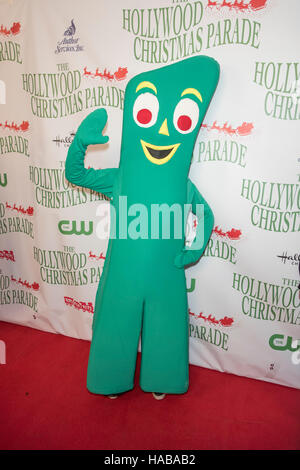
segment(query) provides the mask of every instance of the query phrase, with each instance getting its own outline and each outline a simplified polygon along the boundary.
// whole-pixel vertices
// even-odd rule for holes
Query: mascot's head
[[[142,73],[134,77],[129,81],[125,91],[121,159],[120,165],[126,165],[127,160],[132,170],[134,165],[141,173],[144,169],[150,173],[179,171],[187,173],[189,168],[197,134],[217,85],[219,77],[219,64],[212,58],[205,56],[197,56],[154,70]]]

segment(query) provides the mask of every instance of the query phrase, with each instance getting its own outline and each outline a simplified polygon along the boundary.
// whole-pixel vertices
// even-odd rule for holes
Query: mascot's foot
[[[153,392],[153,397],[158,400],[160,400],[164,399],[166,394],[162,393],[159,393]]]

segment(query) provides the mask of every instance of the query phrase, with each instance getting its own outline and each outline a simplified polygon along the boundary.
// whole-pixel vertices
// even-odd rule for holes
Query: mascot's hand
[[[76,137],[85,147],[89,145],[101,144],[105,144],[109,140],[108,136],[103,136],[102,133],[107,121],[107,112],[105,108],[101,108],[94,111],[87,116],[81,123],[76,133]]]
[[[186,248],[182,249],[180,253],[177,254],[174,261],[174,265],[178,268],[183,268],[198,261],[203,251],[201,250],[189,249]]]

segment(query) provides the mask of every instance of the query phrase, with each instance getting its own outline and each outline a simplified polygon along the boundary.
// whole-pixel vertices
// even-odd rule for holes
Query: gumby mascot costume
[[[111,232],[102,274],[96,293],[91,342],[87,372],[87,388],[90,392],[114,397],[133,388],[139,339],[141,334],[140,388],[146,392],[152,392],[155,397],[185,393],[189,385],[189,349],[188,328],[189,320],[185,272],[184,268],[198,261],[205,249],[213,228],[214,219],[212,210],[188,176],[193,150],[198,132],[217,85],[219,77],[219,64],[210,57],[199,55],[153,70],[136,75],[128,82],[125,92],[120,162],[118,168],[96,169],[84,167],[84,159],[87,147],[93,144],[105,144],[109,138],[102,133],[107,121],[107,111],[102,108],[91,112],[80,124],[67,155],[65,170],[66,179],[72,183],[102,193],[110,198],[110,207],[114,237]],[[197,206],[202,207],[203,221],[198,221],[195,240],[187,247],[185,231],[186,214],[178,224],[178,207],[183,209],[186,204],[195,215]],[[162,216],[167,207],[170,220],[167,229],[161,222],[158,228],[153,213]],[[182,234],[178,235],[179,224],[183,227]]]

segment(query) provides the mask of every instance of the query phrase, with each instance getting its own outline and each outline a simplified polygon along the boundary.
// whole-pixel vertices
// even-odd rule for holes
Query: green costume
[[[65,169],[66,179],[79,186],[87,187],[107,195],[116,215],[114,227],[116,238],[110,238],[103,271],[96,294],[93,324],[93,332],[87,372],[87,387],[90,392],[107,395],[121,393],[133,388],[139,337],[141,332],[141,358],[140,385],[143,391],[180,394],[187,391],[189,382],[188,375],[189,354],[188,329],[189,320],[186,283],[184,267],[197,261],[203,252],[213,229],[213,215],[210,208],[188,176],[195,140],[218,81],[219,75],[219,65],[214,59],[204,56],[196,56],[173,64],[137,75],[128,82],[125,93],[121,153],[119,168],[98,170],[84,168],[84,157],[88,145],[105,143],[109,140],[102,132],[107,120],[106,109],[99,109],[89,114],[80,125],[68,152]],[[162,206],[172,208],[173,203],[181,208],[190,203],[194,214],[198,203],[204,205],[204,229],[201,246],[197,246],[196,238],[190,248],[185,246],[185,215],[181,220],[182,235],[178,238],[174,223],[179,220],[174,211],[170,210],[170,237],[166,238],[162,222],[155,233],[152,209]],[[124,232],[131,227],[136,227],[135,235],[125,238]],[[138,211],[134,204],[142,204],[146,209],[146,214]],[[199,221],[197,228],[199,237],[202,226]],[[147,238],[142,228],[148,226]],[[136,235],[140,227],[140,236]]]

